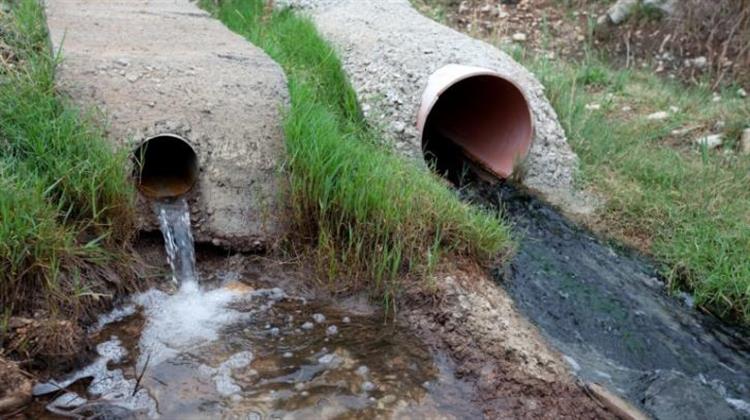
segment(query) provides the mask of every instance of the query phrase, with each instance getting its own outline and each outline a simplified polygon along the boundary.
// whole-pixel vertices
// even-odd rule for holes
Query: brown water
[[[301,418],[478,418],[483,414],[474,406],[471,386],[455,378],[449,359],[432,352],[406,329],[388,322],[376,311],[365,315],[298,297],[272,285],[291,284],[281,271],[259,278],[263,267],[253,267],[254,272],[230,267],[240,256],[219,259],[200,271],[196,269],[187,204],[180,200],[156,204],[155,211],[161,222],[168,262],[172,270],[173,282],[164,281],[165,290],[153,289],[133,297],[111,313],[103,315],[90,333],[99,353],[93,363],[64,377],[35,387],[36,401],[27,414],[32,418],[53,418],[73,415],[100,418],[220,418],[224,419]]]

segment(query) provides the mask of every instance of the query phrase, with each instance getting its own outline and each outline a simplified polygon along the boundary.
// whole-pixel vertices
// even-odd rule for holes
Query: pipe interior
[[[152,198],[161,198],[176,197],[188,192],[196,182],[198,174],[198,160],[195,152],[186,140],[174,135],[159,135],[146,140],[135,150],[134,155],[136,175],[139,190],[145,195]]]
[[[526,157],[531,143],[533,133],[531,115],[528,104],[523,94],[516,85],[505,79],[491,75],[479,75],[458,81],[442,93],[428,115],[423,132],[422,145],[426,161],[439,173],[457,184],[467,169],[475,166],[499,178],[507,178],[513,171],[514,166]]]

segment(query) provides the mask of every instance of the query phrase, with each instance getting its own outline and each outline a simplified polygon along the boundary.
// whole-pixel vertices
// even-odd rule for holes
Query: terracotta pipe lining
[[[422,106],[418,118],[418,123],[425,159],[434,166],[437,171],[452,178],[463,168],[465,158],[483,170],[499,178],[509,178],[518,163],[524,160],[531,146],[533,134],[532,118],[527,99],[519,86],[512,81],[489,70],[469,66],[450,65],[440,69],[431,76],[423,96]]]

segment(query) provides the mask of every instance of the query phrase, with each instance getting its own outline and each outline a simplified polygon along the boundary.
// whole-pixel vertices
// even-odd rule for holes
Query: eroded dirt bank
[[[191,193],[192,220],[197,240],[244,250],[254,250],[271,247],[283,232],[278,192],[282,184],[277,171],[284,147],[280,118],[288,97],[284,72],[266,54],[226,28],[189,0],[144,0],[120,2],[114,1],[49,0],[45,3],[49,30],[54,51],[61,51],[63,60],[57,75],[59,87],[84,109],[99,109],[110,139],[130,151],[144,139],[163,133],[177,134],[188,140],[197,152],[200,169],[198,183]],[[145,201],[140,204],[141,228],[157,230],[150,206]]]

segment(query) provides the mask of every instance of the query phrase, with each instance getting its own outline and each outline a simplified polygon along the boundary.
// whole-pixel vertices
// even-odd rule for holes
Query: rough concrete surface
[[[533,142],[525,167],[523,183],[528,188],[543,195],[545,199],[571,213],[585,213],[591,210],[592,201],[574,188],[574,174],[577,167],[577,157],[570,148],[555,112],[545,97],[543,87],[531,73],[504,53],[487,43],[462,34],[423,16],[411,6],[408,0],[361,1],[357,0],[281,0],[276,4],[302,9],[311,17],[324,37],[336,47],[369,121],[392,138],[398,151],[423,162],[421,143],[416,126],[416,115],[428,77],[436,70],[447,64],[460,64],[488,68],[517,82],[523,89],[530,103],[535,131]]]
[[[271,247],[283,227],[277,198],[281,182],[277,169],[283,150],[283,134],[280,123],[282,108],[288,101],[285,76],[281,68],[260,50],[226,28],[188,0],[48,0],[45,5],[53,50],[62,50],[63,61],[57,70],[58,85],[83,109],[97,108],[103,112],[108,135],[117,145],[133,150],[140,141],[157,134],[172,133],[186,138],[196,150],[201,170],[198,183],[190,194],[193,223],[197,240],[242,250],[255,250]],[[155,218],[146,202],[139,207],[141,229],[156,229]]]

